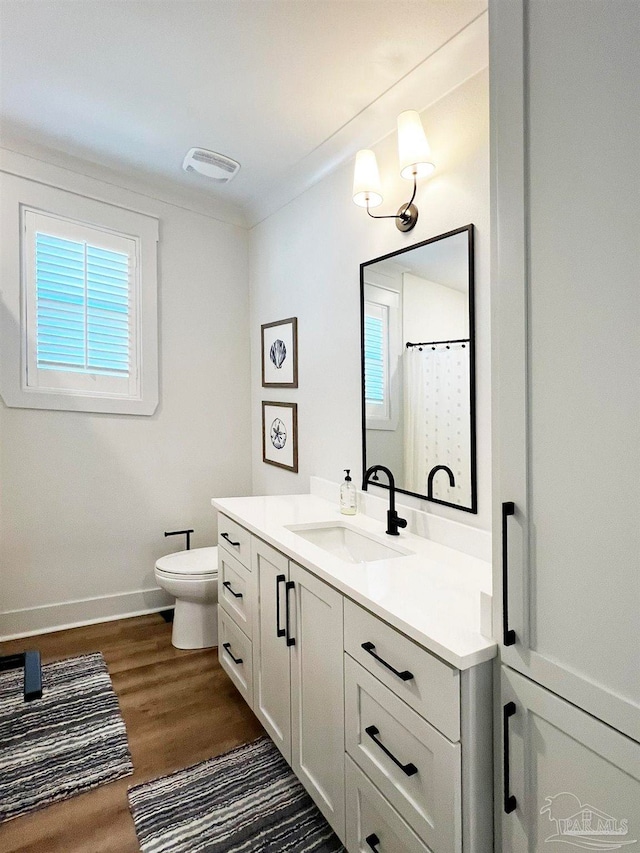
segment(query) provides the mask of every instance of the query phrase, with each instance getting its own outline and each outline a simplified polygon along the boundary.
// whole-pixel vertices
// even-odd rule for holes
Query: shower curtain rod
[[[432,346],[448,344],[461,343],[463,344],[471,342],[469,338],[464,339],[446,340],[439,341],[415,342],[406,342],[406,348],[426,346]]]

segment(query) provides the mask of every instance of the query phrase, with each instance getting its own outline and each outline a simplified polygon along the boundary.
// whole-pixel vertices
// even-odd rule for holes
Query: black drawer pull
[[[388,757],[408,776],[414,775],[418,772],[418,768],[412,763],[402,764],[384,745],[376,736],[379,735],[379,731],[377,727],[373,726],[369,726],[365,728],[365,732]]]
[[[225,532],[221,533],[221,535],[222,539],[223,538],[231,545],[235,548],[240,548],[240,542],[236,542],[232,541],[229,534]]]
[[[380,840],[376,834],[372,833],[364,839],[366,843],[374,853],[379,853],[378,848],[379,843],[380,845]]]
[[[242,598],[243,594],[242,593],[238,593],[233,590],[229,581],[224,581],[223,583],[223,587],[227,588],[232,595],[237,598]]]
[[[276,633],[277,637],[284,637],[286,633],[285,629],[280,627],[280,584],[286,582],[286,577],[284,574],[276,575]]]
[[[401,680],[406,681],[413,679],[414,677],[413,673],[407,670],[403,671],[399,671],[375,653],[375,645],[370,642],[361,643],[361,648],[371,655],[376,660],[388,669]]]
[[[504,811],[508,814],[512,813],[516,808],[517,804],[516,797],[510,793],[509,738],[509,718],[516,713],[516,706],[514,702],[508,702],[503,708],[503,746],[504,750],[503,757],[504,804]]]
[[[243,659],[234,657],[233,653],[231,652],[231,648],[230,643],[224,643],[223,646],[224,649],[231,658],[235,664],[239,665],[243,663]]]
[[[502,502],[502,593],[503,615],[503,644],[506,646],[514,645],[516,641],[516,635],[514,630],[508,628],[508,553],[507,518],[515,514],[515,504],[512,502]]]
[[[290,605],[289,592],[295,588],[295,583],[292,581],[287,581],[285,585],[286,618],[286,646],[295,646],[295,638],[292,637],[290,633]]]

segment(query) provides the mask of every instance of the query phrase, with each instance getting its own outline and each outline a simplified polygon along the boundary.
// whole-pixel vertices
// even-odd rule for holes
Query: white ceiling
[[[258,221],[364,145],[369,145],[391,131],[398,109],[423,108],[486,64],[486,0],[171,0],[0,0],[0,112],[3,134],[25,139],[85,160],[147,178],[169,179],[198,193],[210,194],[242,207],[249,223]],[[243,167],[233,182],[221,188],[181,169],[183,157],[192,145],[209,148],[239,160]]]

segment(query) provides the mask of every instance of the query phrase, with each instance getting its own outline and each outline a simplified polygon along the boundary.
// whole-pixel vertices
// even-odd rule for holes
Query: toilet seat
[[[218,572],[193,574],[183,573],[174,573],[161,570],[156,568],[155,573],[157,578],[169,580],[192,581],[196,581],[217,580]]]
[[[217,565],[217,546],[182,551],[163,556],[155,564],[156,569],[159,574],[169,577],[179,577],[183,579],[204,579],[217,577],[218,572]]]

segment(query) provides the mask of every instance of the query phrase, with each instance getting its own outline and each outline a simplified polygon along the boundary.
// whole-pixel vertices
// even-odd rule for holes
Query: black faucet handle
[[[399,535],[398,528],[405,528],[407,525],[407,520],[399,517],[395,510],[389,510],[387,513],[387,527],[386,534],[395,536]]]

